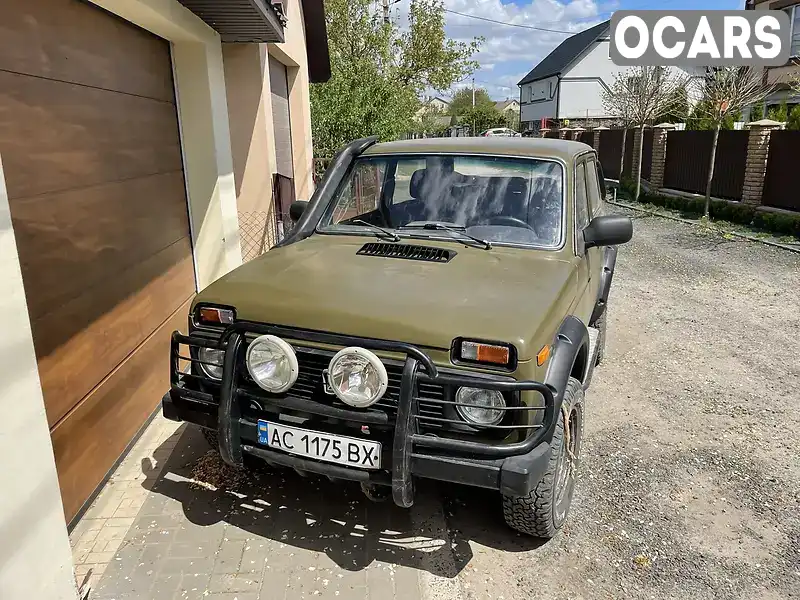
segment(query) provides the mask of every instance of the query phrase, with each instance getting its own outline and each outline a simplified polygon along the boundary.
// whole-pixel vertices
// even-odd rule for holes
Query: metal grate
[[[387,243],[371,242],[361,247],[357,253],[358,255],[373,256],[443,263],[449,262],[457,253],[453,250],[424,246],[405,244],[391,244]]]
[[[324,392],[323,377],[323,370],[327,368],[334,353],[326,351],[295,346],[299,369],[298,379],[287,394],[300,399],[311,400],[342,408],[353,409],[339,401],[339,399]],[[403,365],[384,362],[389,381],[387,390],[383,398],[371,407],[385,411],[389,418],[390,423],[394,423],[397,414]],[[448,400],[447,393],[443,385],[427,383],[418,383],[419,411],[420,415],[443,418],[443,405],[425,401],[426,398],[433,400]],[[265,394],[250,378],[246,367],[242,364],[239,371],[250,390],[258,394]],[[426,423],[425,428],[440,429],[439,425],[432,426]]]

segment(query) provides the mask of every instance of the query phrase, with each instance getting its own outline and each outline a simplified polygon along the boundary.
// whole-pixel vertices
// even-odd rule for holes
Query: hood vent
[[[360,255],[384,257],[442,263],[447,263],[458,253],[454,250],[425,246],[405,244],[389,243],[373,243],[365,243],[356,254]]]

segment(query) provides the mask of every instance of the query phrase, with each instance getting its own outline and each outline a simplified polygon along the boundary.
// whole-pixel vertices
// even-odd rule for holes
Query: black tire
[[[597,351],[595,365],[600,365],[604,357],[606,340],[607,319],[608,311],[608,304],[602,314],[597,320],[594,325],[599,331],[597,343]]]
[[[219,451],[218,433],[216,431],[203,427],[202,426],[201,430],[204,437],[213,450]]]
[[[539,538],[548,539],[552,538],[564,524],[570,507],[575,487],[575,472],[579,464],[583,427],[583,404],[584,392],[581,384],[576,378],[569,378],[563,404],[568,408],[571,440],[570,444],[574,458],[572,468],[566,463],[567,455],[565,442],[563,413],[560,413],[551,445],[552,450],[547,470],[535,488],[525,497],[503,495],[503,513],[507,525],[516,531]]]

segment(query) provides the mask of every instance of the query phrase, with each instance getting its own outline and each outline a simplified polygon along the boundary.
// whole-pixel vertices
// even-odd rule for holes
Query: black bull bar
[[[186,406],[202,407],[207,413],[215,408],[220,455],[227,464],[242,466],[244,453],[299,469],[362,482],[390,485],[394,502],[403,508],[413,505],[414,489],[413,475],[460,482],[459,473],[471,472],[467,479],[473,479],[477,468],[490,468],[499,474],[500,468],[516,457],[524,457],[541,445],[549,451],[549,445],[556,423],[556,390],[550,385],[535,381],[519,381],[499,375],[473,374],[438,368],[424,351],[411,344],[298,329],[252,322],[236,322],[225,329],[219,338],[174,332],[171,339],[170,390],[165,397],[164,411],[168,418],[166,402],[171,402],[170,414],[180,404],[183,419],[207,426],[212,424],[207,415],[205,421],[184,417],[191,412]],[[253,444],[243,443],[242,430],[255,427],[253,422],[242,418],[238,399],[253,394],[241,387],[238,365],[245,345],[245,334],[271,334],[285,339],[334,346],[359,346],[370,350],[405,354],[393,434],[390,473],[377,473],[294,456]],[[522,441],[494,444],[420,433],[420,420],[463,425],[465,422],[419,414],[417,384],[426,382],[446,386],[465,386],[515,393],[531,391],[541,394],[543,404],[531,406],[518,402],[497,410],[510,411],[539,411],[542,417],[536,424],[506,425],[487,426],[483,429],[518,431]],[[291,389],[283,395],[259,395],[258,400],[271,406],[368,425],[391,425],[387,412],[373,408],[352,410],[292,396]],[[224,351],[223,371],[218,399],[209,393],[185,387],[188,381],[205,379],[193,370],[183,371],[180,362],[203,363],[195,353],[180,354],[180,345],[211,348]],[[530,488],[528,468],[520,468],[519,483],[499,486],[523,493]],[[441,476],[430,474],[434,463],[441,469],[442,463],[453,474]],[[426,398],[424,402],[455,406],[460,404],[450,399],[433,400]],[[477,485],[498,487],[487,483],[489,475],[480,475]]]

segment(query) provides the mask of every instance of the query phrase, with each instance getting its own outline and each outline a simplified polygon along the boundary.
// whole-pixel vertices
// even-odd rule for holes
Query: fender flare
[[[312,196],[306,209],[301,217],[286,237],[273,247],[280,247],[288,245],[306,238],[313,234],[316,226],[327,207],[333,195],[346,175],[354,160],[365,150],[379,140],[376,135],[352,141],[338,151]]]
[[[555,418],[545,438],[549,441],[552,437],[564,397],[569,378],[572,374],[577,361],[582,350],[584,351],[585,363],[581,368],[580,379],[583,383],[588,371],[589,332],[586,326],[580,319],[570,314],[562,322],[554,338],[550,362],[543,382],[553,391]]]
[[[618,251],[617,246],[609,246],[605,248],[603,260],[603,268],[600,277],[600,285],[598,291],[598,296],[589,323],[594,324],[602,315],[605,311],[613,277]]]

